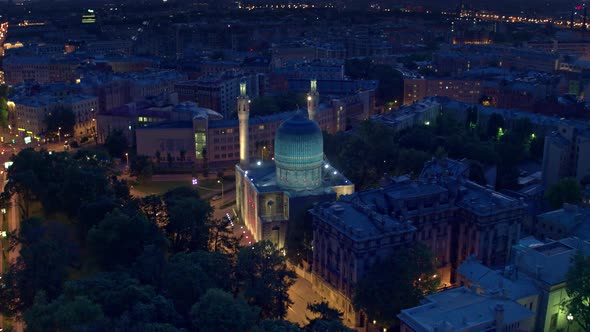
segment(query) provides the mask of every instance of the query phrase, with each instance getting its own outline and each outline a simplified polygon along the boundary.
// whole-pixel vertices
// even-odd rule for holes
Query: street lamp
[[[218,181],[216,182],[221,184],[221,199],[223,203],[224,191],[224,187],[223,180],[216,180]]]
[[[58,142],[61,143],[61,127],[58,127],[58,135],[57,133],[58,137]]]
[[[567,313],[569,314],[566,317],[568,322],[568,326],[567,331],[569,332],[571,324],[572,323],[574,318],[572,314],[571,313]]]
[[[128,170],[129,168],[129,162],[128,153],[125,153],[126,159],[126,166]]]

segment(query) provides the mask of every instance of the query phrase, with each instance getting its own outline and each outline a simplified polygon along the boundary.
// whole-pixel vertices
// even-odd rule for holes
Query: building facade
[[[581,129],[575,126],[563,123],[558,126],[556,131],[546,136],[544,147],[542,173],[544,186],[549,186],[557,182],[564,177],[574,177],[579,181],[585,177],[590,175],[590,131],[587,129]]]
[[[330,259],[331,252],[352,252],[360,240],[351,239],[346,228],[356,229],[360,218],[386,221],[391,219],[399,223],[409,221],[415,229],[407,235],[413,241],[420,241],[429,247],[436,258],[442,286],[449,286],[455,283],[455,270],[467,257],[474,255],[487,265],[492,266],[506,263],[510,258],[510,248],[520,237],[520,227],[523,217],[524,203],[468,181],[468,167],[461,162],[445,159],[431,161],[426,164],[418,180],[402,178],[383,188],[365,191],[342,197],[338,203],[347,213],[333,213],[329,207],[317,207],[311,212],[314,217],[314,248],[325,248],[314,253],[313,270],[313,287],[322,297],[339,299],[334,302],[330,301],[337,309],[345,313],[350,311],[351,297],[354,292],[348,289],[349,285],[333,281],[348,278],[342,270],[332,269],[327,274],[325,265]],[[374,230],[371,240],[378,247],[398,239]],[[358,312],[347,316],[345,321],[349,326],[366,327],[366,322]],[[347,254],[342,264],[349,265],[356,259]],[[318,230],[332,227],[332,233]],[[338,243],[330,238],[347,239]],[[338,228],[329,225],[340,223]],[[377,255],[377,249],[372,254]]]
[[[42,94],[44,95],[26,96],[16,96],[12,101],[15,106],[15,123],[19,132],[25,133],[29,135],[40,137],[46,132],[46,118],[54,111],[58,109],[69,109],[74,113],[75,117],[74,131],[73,133],[75,137],[94,137],[96,134],[96,119],[98,107],[98,102],[96,97],[84,95],[68,95],[63,97],[52,95]]]
[[[274,161],[249,163],[250,159],[242,154],[239,165],[235,165],[236,175],[236,205],[239,217],[244,222],[256,241],[268,240],[274,243],[277,248],[285,248],[287,235],[289,227],[301,228],[307,210],[313,202],[333,200],[340,196],[354,192],[354,185],[340,173],[324,161],[322,132],[320,126],[299,110],[277,128],[274,140]],[[248,108],[239,106],[241,123],[240,129],[240,144],[243,151],[250,138],[246,139],[249,132],[247,118]],[[308,109],[308,114],[314,114],[314,109]]]

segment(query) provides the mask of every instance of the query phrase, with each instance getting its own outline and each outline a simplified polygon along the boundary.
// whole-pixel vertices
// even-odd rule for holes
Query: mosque
[[[243,92],[238,98],[239,133],[240,143],[240,163],[235,167],[236,181],[236,196],[237,212],[256,241],[268,240],[274,243],[277,248],[284,248],[287,227],[301,227],[302,220],[314,202],[334,201],[341,195],[351,194],[355,191],[353,184],[325,160],[323,150],[323,137],[321,129],[315,121],[319,98],[314,81],[311,81],[311,90],[307,97],[307,115],[301,111],[295,112],[294,116],[282,123],[275,134],[273,161],[258,161],[250,162],[248,150],[248,141],[251,134],[249,128],[249,99]]]

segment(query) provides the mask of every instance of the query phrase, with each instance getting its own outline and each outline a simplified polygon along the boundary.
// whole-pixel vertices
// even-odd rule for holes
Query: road
[[[286,319],[291,322],[297,323],[301,326],[307,325],[309,322],[308,318],[314,318],[313,314],[307,310],[307,305],[311,303],[317,303],[322,301],[320,296],[312,290],[312,286],[310,282],[305,279],[298,277],[294,285],[289,290],[289,296],[293,303],[289,308]]]

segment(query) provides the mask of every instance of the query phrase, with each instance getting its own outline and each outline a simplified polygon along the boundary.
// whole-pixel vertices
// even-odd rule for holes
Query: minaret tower
[[[318,110],[319,95],[317,91],[317,82],[315,79],[311,80],[311,89],[309,93],[307,95],[307,102],[308,118],[313,121],[316,121],[317,110]]]
[[[237,110],[239,121],[239,128],[240,150],[240,165],[245,166],[249,166],[249,106],[250,100],[246,93],[246,83],[242,82],[240,85],[240,94],[237,98]]]

